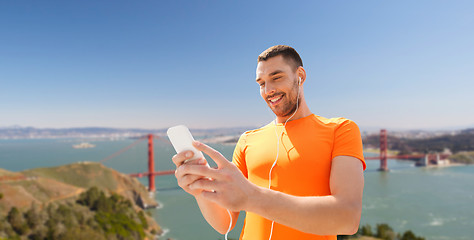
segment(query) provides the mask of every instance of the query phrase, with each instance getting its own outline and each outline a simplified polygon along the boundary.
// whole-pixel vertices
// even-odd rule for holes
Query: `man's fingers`
[[[184,187],[186,187],[192,184],[200,179],[205,179],[204,177],[195,175],[186,175],[179,179],[178,180],[178,185]]]
[[[207,178],[202,178],[195,181],[189,185],[190,189],[198,189],[210,192],[215,192],[218,188],[218,184],[213,180],[211,180]]]
[[[194,153],[191,151],[183,151],[173,156],[172,159],[173,163],[178,167],[185,163],[190,159],[193,157]]]
[[[202,191],[200,194],[202,197],[213,202],[220,203],[218,202],[220,193],[213,191]]]
[[[213,161],[219,166],[217,167],[226,166],[226,164],[229,164],[229,161],[219,152],[212,148],[207,145],[197,141],[194,141],[193,144],[194,147],[199,150],[203,152],[213,159]]]
[[[212,178],[221,178],[221,174],[216,171],[218,170],[208,167],[210,166],[199,164],[201,165],[182,164],[184,165],[179,166],[176,172],[177,173],[177,177],[179,176],[183,176],[187,174],[202,176]]]

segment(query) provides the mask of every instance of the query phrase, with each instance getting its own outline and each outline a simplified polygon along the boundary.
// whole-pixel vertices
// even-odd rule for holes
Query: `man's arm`
[[[219,165],[218,169],[213,169],[203,166],[183,166],[182,172],[210,177],[213,179],[198,179],[189,185],[190,189],[202,189],[200,196],[225,208],[237,211],[243,210],[253,212],[266,218],[301,231],[319,235],[353,234],[357,231],[360,219],[362,204],[362,198],[364,182],[363,175],[363,167],[361,161],[355,157],[343,156],[338,156],[333,159],[332,163],[330,181],[331,195],[325,196],[297,197],[257,186],[249,182],[240,172],[236,166],[226,160],[223,156],[213,149],[203,144],[197,143],[195,147],[207,154]]]
[[[230,220],[229,214],[226,209],[220,206],[216,203],[208,200],[199,196],[195,196],[196,200],[199,206],[200,210],[202,214],[206,220],[215,230],[221,234],[226,234],[229,229]],[[237,221],[240,212],[234,212],[229,210],[232,217],[232,225],[230,230],[233,229]]]
[[[298,197],[271,190],[264,188],[258,188],[253,198],[249,203],[246,210],[253,212],[266,218],[301,231],[321,235],[336,235],[338,234],[351,235],[357,232],[361,215],[363,187],[364,183],[362,165],[361,161],[357,158],[346,156],[339,156],[334,158],[332,162],[330,182],[331,195],[325,196]]]

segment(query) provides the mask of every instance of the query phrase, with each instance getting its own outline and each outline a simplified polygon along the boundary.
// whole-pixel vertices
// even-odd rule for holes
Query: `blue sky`
[[[302,57],[308,76],[305,86],[305,95],[310,109],[316,114],[327,117],[346,117],[355,121],[363,128],[413,129],[467,127],[474,126],[474,20],[472,1],[272,1],[25,1],[0,1],[0,127],[13,125],[56,128],[93,126],[112,127],[163,128],[178,124],[184,124],[196,128],[244,126],[259,126],[271,121],[274,116],[260,97],[255,78],[256,56],[271,45],[286,44],[295,47]]]

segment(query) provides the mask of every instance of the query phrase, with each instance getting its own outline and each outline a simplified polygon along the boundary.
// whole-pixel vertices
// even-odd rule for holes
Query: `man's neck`
[[[306,104],[301,104],[301,105],[293,116],[279,117],[277,115],[276,119],[276,123],[278,124],[292,121],[306,117],[312,114],[312,113]]]

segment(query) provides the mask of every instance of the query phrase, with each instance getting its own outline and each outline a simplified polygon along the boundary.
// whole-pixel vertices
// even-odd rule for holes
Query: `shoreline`
[[[473,165],[474,164],[458,163],[449,163],[449,164],[433,165],[424,166],[424,167],[429,168],[440,168],[453,167],[457,167]]]

